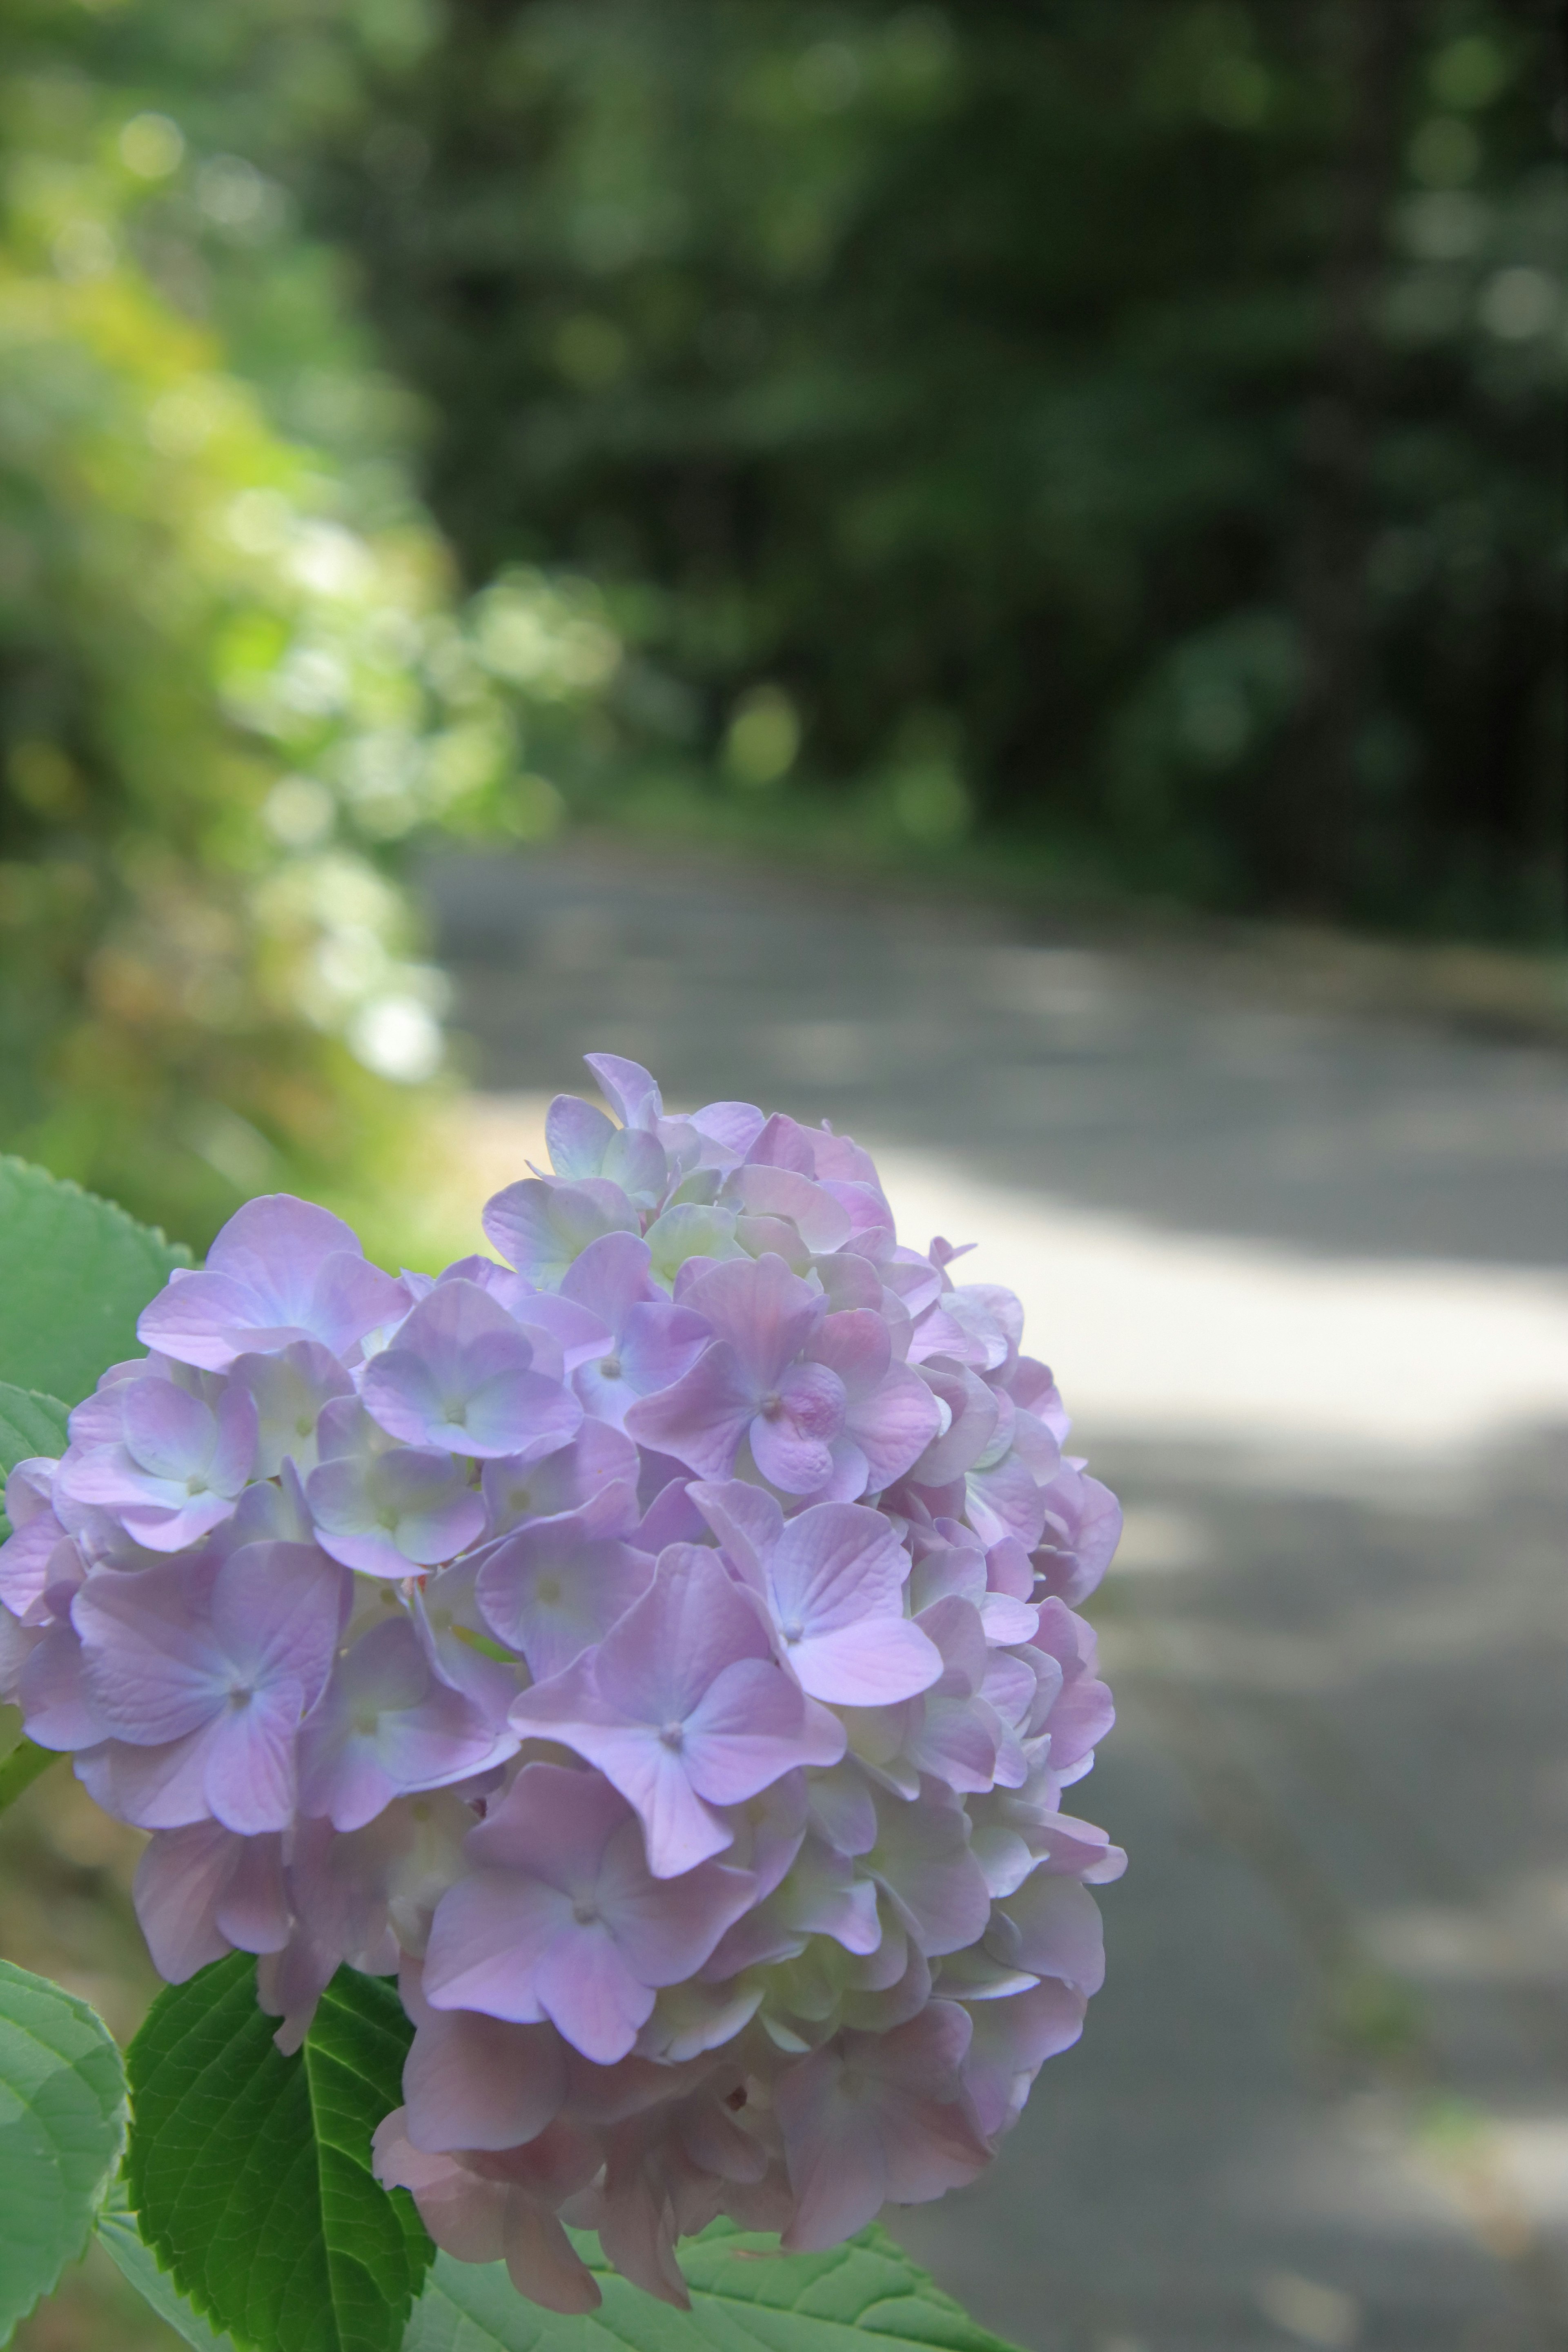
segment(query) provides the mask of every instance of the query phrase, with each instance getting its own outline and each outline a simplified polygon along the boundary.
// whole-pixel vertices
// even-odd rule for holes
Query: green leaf
[[[876,2352],[876,2346],[939,2347],[941,2352],[1010,2352],[1004,2341],[977,2325],[877,2226],[845,2245],[820,2254],[782,2256],[776,2240],[720,2221],[681,2248],[681,2263],[691,2291],[691,2313],[681,2314],[610,2272],[591,2236],[574,2234],[580,2252],[599,2277],[605,2303],[595,2315],[569,2318],[543,2311],[517,2294],[503,2265],[467,2265],[440,2253],[411,2322],[403,2352],[692,2352],[700,2345],[719,2352]]]
[[[0,1762],[0,1812],[16,1801],[50,1765],[59,1760],[60,1751],[45,1748],[24,1738]]]
[[[67,1424],[69,1407],[54,1396],[0,1381],[0,1472],[6,1474],[21,1460],[36,1456],[59,1456],[69,1444]],[[0,1182],[5,1175],[0,1166]]]
[[[392,1985],[342,1968],[327,1990],[301,2052],[283,2058],[273,2042],[275,2021],[257,2008],[253,1960],[237,1953],[160,1995],[129,2053],[133,2114],[127,2168],[131,2196],[145,2243],[200,2314],[261,2352],[395,2352],[433,2250],[406,2193],[383,2191],[370,2170],[372,2132],[401,2099],[401,2064],[413,2032]]]
[[[86,2246],[97,2206],[120,2158],[126,2129],[126,2080],[121,2056],[105,2025],[89,2005],[44,1979],[0,1959],[0,2345]]]
[[[138,1352],[135,1319],[176,1265],[190,1264],[190,1253],[104,1201],[19,1160],[0,1157],[0,1373],[19,1387],[77,1402],[91,1391],[104,1369]]]
[[[124,2277],[163,2320],[200,2352],[235,2352],[234,2339],[226,2334],[218,2335],[177,2291],[171,2279],[159,2269],[154,2255],[142,2239],[122,2175],[112,2182],[98,2223],[98,2236]]]

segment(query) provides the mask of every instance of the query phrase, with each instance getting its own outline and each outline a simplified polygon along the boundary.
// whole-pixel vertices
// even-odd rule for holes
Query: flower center
[[[599,1923],[601,1916],[593,1901],[580,1899],[574,1903],[574,1919],[579,1925],[584,1927]]]
[[[622,1366],[620,1359],[616,1354],[610,1354],[601,1360],[600,1369],[604,1377],[610,1380],[619,1380],[622,1376]]]
[[[684,1726],[679,1722],[670,1722],[660,1727],[658,1735],[661,1744],[673,1751],[680,1751],[684,1742]]]
[[[777,1391],[770,1391],[761,1399],[759,1408],[762,1417],[771,1422],[777,1421],[784,1410],[784,1401]]]
[[[553,1576],[540,1579],[535,1589],[535,1596],[538,1601],[546,1606],[559,1605],[563,1598],[561,1580]]]
[[[248,1685],[237,1685],[231,1687],[228,1696],[229,1706],[236,1711],[241,1710],[250,1703],[255,1696],[253,1686]]]

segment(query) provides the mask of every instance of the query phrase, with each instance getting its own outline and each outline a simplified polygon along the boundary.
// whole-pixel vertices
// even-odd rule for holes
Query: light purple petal
[[[211,1812],[227,1827],[245,1836],[289,1827],[294,1812],[296,1794],[295,1738],[306,1700],[301,1686],[289,1676],[274,1677],[216,1716],[201,1737],[205,1744],[204,1790]]]
[[[254,1200],[236,1213],[212,1245],[205,1269],[172,1281],[138,1319],[138,1337],[146,1344],[180,1361],[222,1370],[247,1349],[267,1350],[300,1339],[315,1339],[340,1354],[406,1306],[406,1296],[394,1280],[366,1263],[352,1230],[326,1212],[285,1194]]]
[[[846,1414],[846,1431],[867,1458],[868,1484],[873,1492],[882,1492],[909,1472],[942,1431],[942,1410],[930,1386],[908,1365],[892,1363],[878,1386],[862,1400],[850,1399]]]
[[[86,1679],[94,1707],[112,1736],[152,1747],[177,1739],[206,1724],[226,1701],[230,1683],[239,1679],[213,1631],[209,1601],[216,1570],[173,1565],[132,1573],[100,1570],[89,1577],[73,1601],[72,1619],[82,1642]]]
[[[479,1285],[459,1279],[439,1284],[406,1319],[394,1346],[374,1358],[364,1376],[361,1390],[365,1408],[383,1427],[409,1444],[443,1447],[460,1454],[497,1457],[520,1454],[524,1448],[551,1451],[570,1440],[582,1421],[581,1406],[570,1393],[530,1369],[533,1349],[513,1319]]]
[[[837,1374],[851,1405],[871,1394],[888,1371],[891,1361],[891,1337],[883,1316],[868,1308],[850,1308],[828,1314],[812,1339],[808,1349],[813,1360],[826,1365]]]
[[[69,1622],[53,1625],[35,1638],[18,1673],[16,1697],[23,1712],[25,1734],[42,1747],[63,1751],[87,1747],[104,1738],[108,1727],[94,1701],[87,1680],[80,1641]]]
[[[566,2094],[566,2066],[561,2042],[551,2027],[511,2025],[474,2011],[440,2011],[425,2009],[403,2071],[409,2137],[416,2147],[435,2151],[457,2148],[505,2149],[531,2140],[558,2114]]]
[[[682,1302],[708,1318],[721,1339],[728,1341],[757,1394],[773,1389],[815,1333],[826,1313],[826,1300],[792,1272],[782,1258],[770,1253],[755,1260],[741,1260],[714,1266],[694,1282]]]
[[[704,1478],[724,1479],[731,1469],[739,1444],[757,1410],[758,1392],[734,1350],[726,1341],[714,1342],[675,1386],[632,1404],[624,1414],[626,1432],[637,1444],[671,1455]]]
[[[668,1387],[680,1379],[698,1359],[711,1335],[705,1318],[689,1309],[659,1302],[635,1305],[628,1310],[621,1333],[620,1355],[626,1379],[637,1392],[647,1393]]]
[[[400,1577],[453,1558],[480,1537],[487,1520],[482,1496],[469,1486],[464,1471],[448,1454],[427,1449],[395,1449],[376,1456],[335,1458],[322,1462],[305,1483],[308,1501],[322,1549],[345,1565],[367,1574]]]
[[[691,1114],[689,1124],[700,1134],[740,1158],[745,1155],[766,1122],[763,1112],[754,1105],[732,1100],[712,1102]]]
[[[782,1511],[774,1497],[763,1489],[741,1481],[695,1482],[689,1491],[731,1561],[758,1592],[764,1591],[764,1567],[785,1526]]]
[[[844,1425],[844,1391],[837,1375],[825,1366],[803,1361],[787,1368],[775,1389],[762,1398],[749,1432],[753,1459],[763,1475],[782,1492],[804,1496],[817,1491],[832,1475],[831,1444]]]
[[[770,1644],[759,1613],[731,1582],[714,1551],[676,1544],[660,1555],[652,1586],[606,1636],[595,1658],[595,1685],[607,1705],[656,1727],[683,1721],[702,1699],[719,1674],[742,1658],[767,1658]]]
[[[878,1840],[865,1865],[894,1902],[908,1928],[928,1958],[960,1949],[984,1934],[990,1913],[989,1889],[967,1843],[965,1815],[956,1797],[935,1780],[921,1780],[919,1801],[908,1802],[877,1792]]]
[[[486,1205],[482,1221],[487,1236],[510,1264],[543,1289],[557,1289],[570,1266],[593,1240],[612,1230],[636,1231],[636,1216],[629,1207],[618,1213],[583,1185],[551,1184],[541,1179],[525,1179],[503,1190]]]
[[[137,1913],[155,1964],[167,1981],[179,1983],[234,1948],[255,1951],[279,1950],[288,1940],[289,1922],[278,1837],[244,1840],[214,1821],[155,1833],[137,1865],[133,1892]]]
[[[838,1761],[846,1748],[843,1727],[830,1716],[803,1709],[795,1685],[773,1663],[744,1659],[723,1670],[685,1721],[682,1751],[692,1787],[708,1801],[724,1806],[742,1802],[793,1769],[804,1765],[829,1766]]]
[[[302,1730],[300,1752],[301,1801],[305,1811],[326,1815],[340,1832],[363,1827],[398,1795],[451,1784],[503,1759],[517,1745],[510,1734],[498,1735],[468,1699],[434,1675],[412,1623],[398,1616],[373,1625],[341,1661],[325,1695]]]
[[[920,1628],[903,1618],[871,1618],[817,1635],[808,1635],[786,1646],[785,1654],[804,1690],[830,1706],[879,1706],[895,1704],[929,1688],[942,1675],[942,1656]]]
[[[662,1112],[661,1091],[648,1072],[637,1063],[613,1054],[596,1053],[584,1056],[586,1066],[593,1071],[605,1095],[627,1128],[650,1127]]]
[[[258,1686],[282,1677],[299,1685],[306,1708],[314,1704],[325,1685],[348,1611],[348,1579],[312,1545],[261,1541],[239,1549],[224,1561],[212,1586],[212,1633],[237,1674]]]
[[[1014,1998],[983,2001],[973,2010],[973,2033],[963,2068],[964,2085],[983,2134],[991,2140],[1008,2128],[1021,2108],[1030,2084],[1043,2062],[1074,2045],[1081,2037],[1086,2004],[1084,1997],[1059,1982],[1047,1979]]]
[[[552,1168],[557,1176],[570,1180],[600,1174],[610,1141],[618,1130],[605,1114],[578,1097],[562,1094],[552,1099],[546,1116],[545,1135]]]
[[[578,1514],[537,1523],[504,1539],[487,1555],[476,1583],[476,1596],[487,1623],[500,1641],[523,1654],[535,1678],[541,1681],[563,1670],[589,1645],[600,1640],[652,1581],[653,1559],[616,1539],[595,1536]]]
[[[202,1400],[164,1380],[126,1382],[120,1395],[121,1441],[138,1467],[158,1480],[183,1482],[206,1469],[216,1449],[217,1427],[215,1414]]]
[[[1104,1975],[1103,1931],[1100,1913],[1091,1896],[1077,1880],[1037,1869],[1016,1893],[997,1906],[1001,1918],[1010,1923],[1016,1935],[998,1944],[994,1926],[986,1941],[1005,1959],[1014,1957],[1037,1975],[1057,1979],[1088,1997],[1100,1989]]]
[[[828,1504],[811,1507],[784,1526],[765,1561],[770,1596],[780,1628],[787,1640],[797,1641],[807,1633],[826,1633],[871,1614],[885,1616],[901,1613],[903,1588],[911,1564],[896,1531],[880,1513],[859,1506]]]
[[[545,1736],[556,1738],[595,1764],[640,1816],[650,1870],[660,1877],[679,1876],[731,1845],[733,1832],[713,1810],[696,1795],[684,1758],[663,1742],[647,1727],[618,1719],[596,1720],[581,1711],[571,1722],[554,1722],[542,1708],[537,1718],[530,1717],[526,1696],[514,1712],[514,1724],[525,1733],[534,1719]]]
[[[272,1354],[247,1353],[236,1358],[229,1375],[237,1386],[247,1391],[256,1405],[258,1420],[258,1475],[275,1477],[287,1456],[305,1474],[318,1463],[317,1423],[322,1408],[331,1399],[353,1394],[353,1381],[338,1359],[318,1341],[297,1341]]]
[[[490,1459],[482,1465],[481,1485],[492,1535],[535,1518],[586,1510],[592,1515],[594,1533],[625,1535],[637,1524],[639,1463],[636,1446],[622,1432],[586,1419],[572,1442],[545,1454]]]
[[[535,1981],[540,1962],[556,1938],[573,1937],[573,1898],[553,1886],[516,1873],[479,1868],[447,1891],[437,1907],[426,1956],[425,1993],[434,2008],[469,2008],[513,2022],[538,2023],[545,2021]]]
[[[967,1516],[976,1533],[987,1546],[1012,1536],[1029,1550],[1039,1541],[1045,1522],[1045,1498],[1030,1469],[1016,1453],[1010,1453],[993,1467],[970,1471],[967,1479]]]
[[[747,1218],[787,1220],[797,1231],[808,1252],[835,1252],[849,1239],[852,1225],[848,1214],[832,1194],[805,1175],[782,1167],[746,1163],[730,1172],[721,1194],[721,1203]]]
[[[789,2251],[822,2248],[841,2242],[873,2216],[872,2196],[905,2202],[922,2202],[976,2177],[990,2157],[963,2086],[961,2066],[971,2039],[971,2018],[957,2003],[937,2000],[891,2032],[847,2032],[782,2079],[775,2095],[799,2208],[783,2242]]]
[[[76,1775],[100,1808],[133,1826],[152,1831],[184,1827],[211,1817],[205,1787],[206,1745],[211,1727],[205,1725],[180,1738],[153,1746],[140,1746],[111,1738],[78,1752],[75,1762]]]
[[[559,1381],[602,1352],[608,1340],[602,1319],[564,1296],[542,1291],[529,1291],[515,1301],[506,1301],[508,1311],[528,1337],[534,1349],[534,1370]],[[525,1278],[516,1275],[510,1278],[523,1291]]]

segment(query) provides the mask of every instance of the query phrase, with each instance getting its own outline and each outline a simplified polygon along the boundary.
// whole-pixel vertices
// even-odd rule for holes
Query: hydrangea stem
[[[50,1765],[59,1760],[59,1751],[46,1748],[25,1738],[16,1748],[0,1761],[0,1812],[15,1802]]]

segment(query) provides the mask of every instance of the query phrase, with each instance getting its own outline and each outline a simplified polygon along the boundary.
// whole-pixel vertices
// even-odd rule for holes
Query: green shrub
[[[181,313],[138,257],[140,215],[197,165],[173,122],[90,82],[37,74],[7,84],[0,278],[0,1143],[109,1193],[200,1245],[245,1194],[282,1184],[341,1191],[386,1169],[443,1060],[441,977],[426,962],[393,864],[396,845],[431,825],[536,836],[555,822],[559,797],[525,760],[552,763],[618,654],[589,592],[515,572],[459,609],[443,543],[383,462],[374,481],[275,429],[212,328]]]

